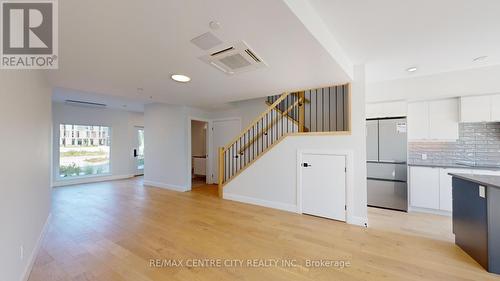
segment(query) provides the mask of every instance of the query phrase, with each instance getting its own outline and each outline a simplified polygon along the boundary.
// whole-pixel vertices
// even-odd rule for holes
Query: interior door
[[[212,165],[212,182],[218,182],[218,154],[219,148],[227,145],[227,144],[241,133],[241,121],[238,119],[230,119],[228,120],[221,120],[213,121],[213,152],[215,157],[210,158],[213,160]]]
[[[302,206],[302,213],[343,221],[346,221],[346,205],[345,201],[346,193],[346,160],[345,156],[333,155],[311,154],[303,154],[301,166],[302,172],[302,180],[301,184],[302,188],[301,196]]]
[[[140,127],[136,127],[136,140],[133,153],[134,153],[134,159],[135,159],[134,163],[136,170],[136,175],[143,175],[144,173],[144,128]]]

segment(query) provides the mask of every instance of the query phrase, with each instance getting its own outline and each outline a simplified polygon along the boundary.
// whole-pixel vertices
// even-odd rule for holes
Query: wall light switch
[[[427,160],[427,154],[426,153],[422,153],[421,156],[422,160]]]

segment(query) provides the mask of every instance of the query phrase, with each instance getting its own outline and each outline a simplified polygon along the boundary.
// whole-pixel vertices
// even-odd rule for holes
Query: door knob
[[[308,163],[302,163],[302,167],[310,167],[312,166]]]

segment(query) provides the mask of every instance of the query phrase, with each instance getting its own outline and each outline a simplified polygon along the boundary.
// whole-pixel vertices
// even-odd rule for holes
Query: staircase
[[[350,124],[349,120],[350,112],[349,84],[300,91],[271,96],[266,99],[267,109],[227,145],[219,149],[219,163],[218,171],[219,187],[219,196],[222,197],[223,187],[286,137],[292,135],[327,135],[350,132]]]

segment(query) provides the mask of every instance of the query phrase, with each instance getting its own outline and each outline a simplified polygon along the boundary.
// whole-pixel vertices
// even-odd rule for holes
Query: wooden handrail
[[[218,156],[219,154],[218,161],[218,165],[219,163],[218,170],[218,194],[221,199],[223,196],[223,192],[222,185],[224,181],[224,171],[223,173],[224,165],[224,149],[222,146],[220,149],[219,147],[219,151]]]
[[[238,152],[238,154],[241,154],[261,137],[267,133],[273,126],[281,120],[284,120],[279,118],[279,117],[274,120],[261,131],[256,136],[252,137],[251,141],[243,146]],[[285,112],[280,111],[282,110],[277,109],[280,113],[281,117],[285,116],[289,118],[288,113],[292,111],[295,107],[301,103],[302,101],[303,100],[299,99],[290,106],[289,106]],[[297,122],[299,121],[297,121],[292,119],[292,121]]]
[[[227,145],[224,147],[224,151],[226,151],[233,145],[241,138],[254,126],[267,114],[270,112],[286,98],[290,93],[285,93],[283,94],[282,94],[280,98],[279,98],[265,111],[259,116],[252,121],[244,130]]]

